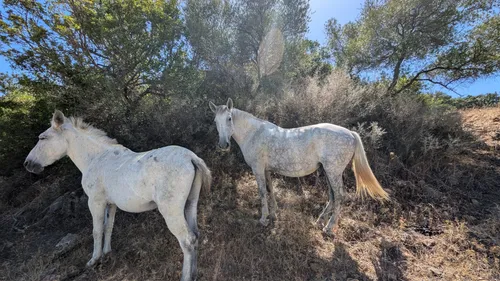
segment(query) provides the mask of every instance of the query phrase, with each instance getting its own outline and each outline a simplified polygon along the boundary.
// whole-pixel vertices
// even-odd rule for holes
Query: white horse
[[[211,102],[209,104],[212,111],[216,114],[215,121],[219,135],[219,147],[224,150],[229,150],[231,136],[237,142],[244,156],[246,162],[251,168],[256,178],[262,205],[262,215],[260,221],[264,226],[268,224],[268,215],[275,219],[277,206],[271,180],[271,172],[291,177],[301,177],[312,173],[322,166],[327,175],[329,186],[329,200],[316,222],[320,224],[326,214],[332,214],[328,222],[322,230],[330,235],[333,227],[337,228],[341,202],[343,198],[342,174],[348,163],[352,160],[356,179],[357,193],[366,194],[378,199],[388,199],[388,195],[382,188],[373,174],[366,157],[360,136],[356,133],[342,127],[331,124],[318,124],[299,128],[285,129],[269,122],[260,119],[246,112],[233,108],[233,101],[229,98],[227,104],[217,106]],[[271,201],[268,208],[268,192]]]
[[[142,212],[158,208],[164,218],[169,229],[178,240],[183,252],[184,258],[181,281],[196,280],[197,268],[198,229],[197,224],[197,205],[201,188],[210,189],[211,175],[203,160],[187,149],[179,146],[169,146],[141,153],[136,153],[117,143],[102,131],[85,123],[79,118],[66,118],[60,111],[56,111],[51,122],[52,126],[39,136],[39,141],[29,154],[24,164],[27,170],[34,173],[40,173],[43,168],[68,155],[82,173],[82,186],[89,199],[88,204],[92,216],[94,245],[93,254],[86,266],[93,266],[102,255],[111,252],[111,238],[116,208],[129,212]],[[104,246],[101,244],[104,232]]]

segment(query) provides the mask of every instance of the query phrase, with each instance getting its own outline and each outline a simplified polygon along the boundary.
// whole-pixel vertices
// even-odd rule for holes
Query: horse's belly
[[[139,198],[132,198],[130,199],[110,200],[112,204],[113,203],[121,210],[128,212],[134,213],[138,213],[148,211],[157,208],[157,206],[155,202],[154,201],[150,201],[142,200]]]
[[[153,196],[150,190],[151,188],[143,184],[141,186],[140,182],[133,181],[127,184],[117,184],[113,185],[106,189],[107,197],[108,201],[116,205],[120,209],[124,211],[136,213],[141,212],[147,211],[157,208],[156,204],[153,200]]]
[[[318,162],[311,163],[301,162],[289,162],[287,163],[277,163],[277,165],[273,165],[269,167],[269,170],[284,176],[291,177],[300,177],[308,175],[315,171],[320,167]]]

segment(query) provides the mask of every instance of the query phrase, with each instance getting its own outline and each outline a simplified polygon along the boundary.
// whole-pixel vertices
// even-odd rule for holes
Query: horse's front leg
[[[267,186],[267,191],[269,192],[270,200],[269,204],[270,218],[272,219],[276,219],[276,217],[277,205],[274,191],[272,183],[271,172],[269,171],[265,171],[266,182]]]
[[[105,255],[111,252],[111,239],[114,222],[117,206],[114,204],[108,204],[106,208],[106,213],[104,225],[105,225],[104,234],[104,241],[103,254]]]
[[[256,179],[259,191],[259,193],[261,200],[262,207],[260,223],[264,226],[267,226],[269,222],[268,218],[269,214],[269,210],[268,206],[267,195],[266,181],[265,172],[262,168],[262,170],[258,169],[253,169]]]
[[[103,251],[102,242],[104,226],[104,218],[106,206],[106,202],[102,199],[91,198],[89,195],[88,205],[92,216],[93,222],[93,233],[94,245],[93,254],[91,259],[87,264],[87,266],[91,266],[95,264],[102,255],[102,249]]]

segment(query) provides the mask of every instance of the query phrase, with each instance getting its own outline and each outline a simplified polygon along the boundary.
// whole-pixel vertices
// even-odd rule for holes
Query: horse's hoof
[[[329,228],[326,226],[322,229],[324,235],[331,238],[335,238],[336,234],[336,233],[335,229]]]
[[[269,219],[265,218],[267,219],[262,218],[259,220],[262,226],[268,226],[269,222]]]
[[[97,259],[92,258],[92,259],[88,261],[86,265],[87,267],[91,267],[95,265],[97,263]]]

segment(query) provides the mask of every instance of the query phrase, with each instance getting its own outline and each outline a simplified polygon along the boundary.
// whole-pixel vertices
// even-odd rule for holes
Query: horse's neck
[[[66,134],[66,138],[68,142],[68,152],[67,154],[74,163],[82,173],[87,170],[88,166],[91,162],[94,159],[106,151],[111,148],[111,144],[106,143],[101,141],[90,135],[88,135],[77,130],[72,130]]]
[[[248,140],[252,138],[251,137],[259,128],[264,122],[249,113],[237,109],[233,109],[233,115],[234,128],[233,137],[240,147]]]

